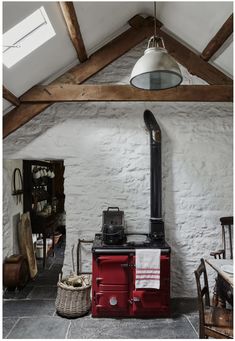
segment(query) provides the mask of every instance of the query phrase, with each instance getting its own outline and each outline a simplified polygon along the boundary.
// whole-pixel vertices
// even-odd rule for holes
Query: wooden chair
[[[221,256],[223,259],[228,258],[233,259],[233,242],[232,238],[233,222],[233,216],[229,216],[231,217],[221,217],[220,219],[222,230],[222,237],[223,249],[212,252],[209,254],[215,258],[217,258],[221,259]],[[228,241],[229,243],[229,251],[228,249]]]
[[[210,337],[215,338],[233,338],[233,315],[231,310],[211,306],[210,301],[208,281],[206,269],[204,260],[202,258],[201,263],[195,272],[198,296],[199,320],[199,338],[206,338]]]
[[[233,216],[228,216],[230,217],[221,217],[220,219],[222,230],[222,239],[223,249],[212,252],[209,254],[212,256],[216,259],[223,259],[228,258],[233,259],[233,242],[232,238],[233,226]],[[222,277],[218,276],[215,281],[216,282],[214,287],[213,298],[213,305],[216,306],[225,307],[226,305],[226,298],[231,305],[233,305],[233,297],[228,298],[227,295],[227,289],[224,284],[224,281],[220,278]]]

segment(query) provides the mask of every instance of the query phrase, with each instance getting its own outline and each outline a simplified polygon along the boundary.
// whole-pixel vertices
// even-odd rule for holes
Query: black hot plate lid
[[[133,251],[137,248],[155,248],[164,250],[166,252],[170,252],[171,248],[165,240],[152,240],[150,239],[148,234],[146,234],[146,238],[142,240],[139,240],[139,238],[134,238],[133,234],[133,238],[127,238],[127,241],[119,245],[111,245],[105,244],[105,243],[102,239],[102,234],[96,234],[95,237],[92,248],[92,251],[95,252],[98,250],[101,251],[102,249],[105,250],[118,250],[129,251],[133,250]],[[127,236],[128,237],[128,233]]]

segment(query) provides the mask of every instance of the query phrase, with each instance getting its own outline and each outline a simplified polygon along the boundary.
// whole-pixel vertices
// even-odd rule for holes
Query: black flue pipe
[[[151,214],[150,223],[150,233],[153,238],[164,238],[164,224],[162,218],[162,181],[161,158],[161,131],[159,126],[154,116],[150,110],[145,110],[144,115],[144,121],[147,128],[149,132],[150,140],[150,199],[151,205],[150,216]]]

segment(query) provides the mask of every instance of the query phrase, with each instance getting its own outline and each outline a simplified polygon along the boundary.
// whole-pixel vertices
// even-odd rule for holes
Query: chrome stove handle
[[[134,297],[130,299],[127,301],[131,304],[135,303],[136,302],[141,302],[141,299],[138,297]]]
[[[133,302],[141,302],[141,299],[138,297],[133,297]]]
[[[131,267],[135,267],[135,265],[134,264],[124,263],[119,265],[124,268]]]

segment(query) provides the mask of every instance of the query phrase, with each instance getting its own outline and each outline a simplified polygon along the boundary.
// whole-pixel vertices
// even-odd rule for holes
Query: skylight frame
[[[55,31],[43,6],[42,6],[12,28],[3,34],[3,64],[8,68],[10,68],[41,46],[56,35]]]

